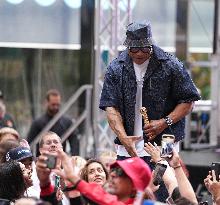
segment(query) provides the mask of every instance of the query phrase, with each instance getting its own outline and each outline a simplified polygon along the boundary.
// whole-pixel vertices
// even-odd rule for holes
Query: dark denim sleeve
[[[172,83],[172,95],[178,104],[183,103],[191,102],[199,100],[201,98],[196,88],[196,87],[188,73],[186,69],[183,65],[183,64],[179,62],[174,65],[174,69],[172,70],[173,74]]]
[[[119,108],[119,95],[118,91],[119,91],[118,87],[120,86],[118,77],[114,72],[112,68],[113,65],[114,67],[114,63],[109,66],[105,75],[103,88],[102,89],[101,97],[100,101],[99,108],[105,110],[106,107],[112,107]]]

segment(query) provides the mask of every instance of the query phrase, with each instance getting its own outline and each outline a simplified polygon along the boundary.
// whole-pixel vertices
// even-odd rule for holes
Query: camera
[[[47,155],[47,160],[45,162],[47,166],[47,168],[52,169],[54,169],[56,167],[57,157],[53,155]]]
[[[219,181],[220,169],[220,162],[212,162],[211,166],[211,170],[214,170],[214,172],[215,170],[216,180]]]
[[[161,157],[164,158],[168,158],[166,157],[170,158],[172,157],[173,151],[174,146],[175,136],[170,134],[164,134],[162,135],[161,148]]]

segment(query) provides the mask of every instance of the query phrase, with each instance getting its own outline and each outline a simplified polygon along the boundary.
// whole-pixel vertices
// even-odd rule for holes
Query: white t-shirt
[[[141,157],[145,156],[149,156],[149,154],[143,149],[144,145],[143,135],[142,124],[142,117],[140,113],[140,109],[142,106],[142,92],[144,77],[145,74],[149,63],[149,60],[146,60],[143,64],[139,65],[135,63],[133,63],[136,77],[137,87],[136,97],[135,112],[134,132],[134,136],[142,136],[142,139],[137,142],[135,146],[137,151],[138,156]],[[117,145],[117,155],[129,157],[130,156],[127,152],[123,145],[119,145],[118,147]]]

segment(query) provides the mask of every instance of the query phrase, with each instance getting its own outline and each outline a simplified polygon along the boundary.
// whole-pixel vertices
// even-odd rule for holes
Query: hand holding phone
[[[161,157],[164,158],[171,158],[173,154],[173,150],[174,146],[175,136],[170,134],[164,134],[162,135],[161,148]]]
[[[155,168],[153,178],[153,184],[156,186],[160,184],[162,180],[162,178],[167,168],[167,165],[158,163]]]
[[[45,162],[47,166],[47,168],[52,169],[54,169],[56,167],[57,157],[53,155],[47,155],[47,160]]]
[[[216,180],[219,181],[220,169],[220,162],[212,162],[211,166],[211,170],[214,170],[214,172],[215,170]]]

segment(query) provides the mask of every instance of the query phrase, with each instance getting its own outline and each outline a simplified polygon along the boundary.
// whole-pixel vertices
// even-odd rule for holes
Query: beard
[[[51,117],[52,116],[56,115],[59,111],[59,109],[48,109],[48,113]]]

